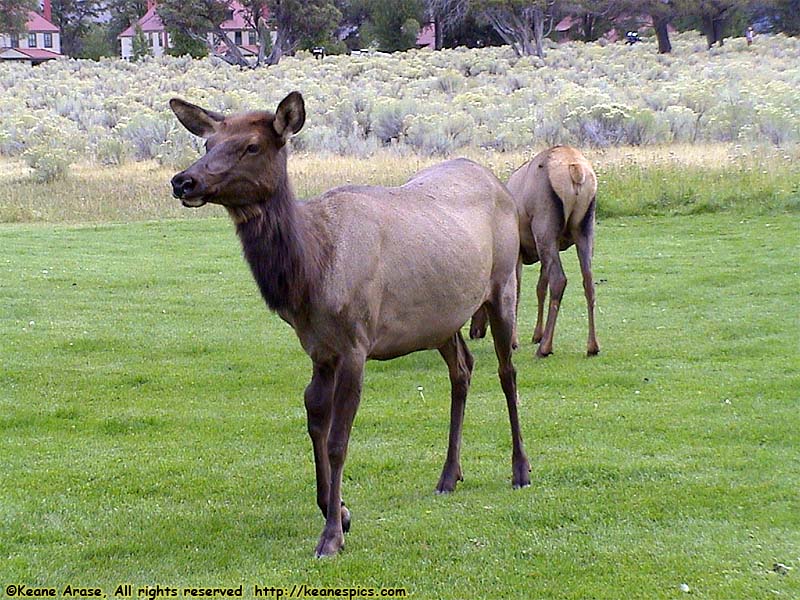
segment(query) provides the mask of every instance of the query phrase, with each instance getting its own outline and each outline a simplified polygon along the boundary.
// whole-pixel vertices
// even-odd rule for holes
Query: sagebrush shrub
[[[391,55],[330,56],[319,62],[305,53],[283,59],[279,65],[254,71],[237,69],[217,59],[159,58],[134,64],[120,60],[86,61],[54,61],[31,70],[0,63],[0,154],[17,156],[44,139],[101,162],[155,159],[169,162],[183,160],[177,146],[190,138],[179,136],[167,103],[173,95],[220,112],[259,109],[272,110],[289,91],[300,90],[306,99],[307,125],[297,143],[310,152],[364,153],[387,144],[403,152],[441,153],[456,152],[465,145],[516,151],[556,143],[599,145],[708,141],[766,142],[781,145],[800,142],[800,106],[796,92],[800,76],[800,41],[782,36],[761,36],[751,48],[738,39],[709,53],[695,32],[673,36],[674,54],[660,57],[648,43],[635,45],[587,43],[549,44],[545,61],[534,57],[517,58],[509,47],[409,52]],[[448,130],[445,122],[459,123],[468,122],[467,129]]]
[[[34,181],[42,183],[56,181],[64,179],[68,175],[69,169],[75,157],[73,152],[64,148],[56,148],[49,146],[34,146],[28,148],[23,152],[22,156],[26,164],[32,169],[31,177]]]

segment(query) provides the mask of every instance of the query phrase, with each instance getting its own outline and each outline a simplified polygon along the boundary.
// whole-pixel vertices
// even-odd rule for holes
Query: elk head
[[[169,100],[170,107],[184,127],[192,133],[205,139],[206,154],[189,167],[172,178],[173,195],[188,207],[198,207],[208,202],[234,208],[265,201],[286,184],[286,141],[301,129],[305,120],[304,100],[299,92],[292,92],[281,101],[275,113],[258,111],[226,116],[210,111],[176,98]]]

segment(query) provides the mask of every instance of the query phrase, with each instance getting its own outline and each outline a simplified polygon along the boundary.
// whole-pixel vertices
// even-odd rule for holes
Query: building
[[[121,58],[128,60],[133,57],[133,39],[136,34],[137,27],[141,29],[147,40],[153,56],[158,57],[163,56],[165,52],[171,45],[170,37],[163,23],[156,10],[156,0],[148,0],[147,12],[137,21],[119,35]],[[231,42],[237,46],[245,57],[258,55],[258,35],[255,29],[248,24],[245,18],[246,11],[242,5],[235,0],[231,0],[229,4],[229,11],[228,18],[221,24],[221,28]],[[216,47],[213,35],[209,34],[209,44]],[[218,48],[219,52],[224,53],[225,48]]]
[[[31,11],[26,26],[26,34],[6,34],[0,33],[0,60],[20,62],[34,65],[62,57],[61,48],[60,29],[52,23],[51,0],[44,0],[41,9],[41,14]]]
[[[420,49],[435,49],[436,45],[436,33],[435,24],[432,22],[424,25],[419,31],[416,42],[416,47]]]

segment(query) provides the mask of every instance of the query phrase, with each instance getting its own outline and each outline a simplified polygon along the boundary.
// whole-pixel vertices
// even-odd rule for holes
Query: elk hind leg
[[[488,317],[487,311],[485,306],[481,306],[474,314],[471,320],[469,334],[470,339],[481,339],[485,337],[487,329]]]
[[[466,400],[474,364],[474,360],[460,332],[456,332],[439,350],[448,367],[451,384],[451,411],[449,441],[446,460],[436,489],[437,493],[448,493],[455,490],[457,482],[463,480],[460,462],[460,452],[463,422]]]
[[[550,299],[546,323],[541,341],[537,350],[537,356],[546,357],[552,353],[555,326],[567,281],[561,262],[557,246],[553,244],[552,248],[549,248],[541,255],[543,266],[547,273],[548,284]]]
[[[576,247],[582,275],[584,291],[587,303],[588,324],[587,356],[597,355],[600,350],[596,335],[595,324],[595,289],[592,271],[592,262],[594,235],[594,199],[579,228],[573,235],[576,243]]]
[[[516,371],[512,361],[512,344],[514,336],[516,316],[516,285],[507,285],[505,289],[500,291],[497,298],[488,305],[488,310],[495,350],[498,360],[498,373],[502,388],[506,399],[512,436],[512,484],[515,489],[530,486],[530,466],[524,447],[519,423],[516,378]]]
[[[544,328],[543,323],[543,316],[548,284],[547,274],[543,263],[542,263],[536,289],[537,297],[537,318],[532,339],[533,344],[537,344],[541,342],[543,335]]]

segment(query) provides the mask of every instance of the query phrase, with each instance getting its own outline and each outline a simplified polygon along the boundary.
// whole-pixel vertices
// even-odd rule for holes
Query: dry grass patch
[[[760,211],[794,209],[800,202],[800,147],[787,148],[745,147],[731,144],[632,147],[586,150],[600,177],[600,210],[607,216],[679,212],[700,202],[705,212],[728,208],[754,206]],[[120,222],[173,218],[193,218],[225,215],[219,207],[209,207],[199,211],[185,210],[171,195],[169,180],[178,168],[159,165],[156,161],[129,163],[120,166],[101,166],[85,162],[73,165],[63,181],[38,183],[30,179],[30,170],[21,160],[0,159],[0,222],[45,222],[49,223]],[[289,162],[289,169],[298,197],[309,198],[340,185],[400,185],[416,172],[444,160],[437,157],[425,157],[386,149],[367,159],[329,154],[294,153]],[[544,147],[509,153],[470,147],[460,154],[487,166],[504,181],[516,168]]]

